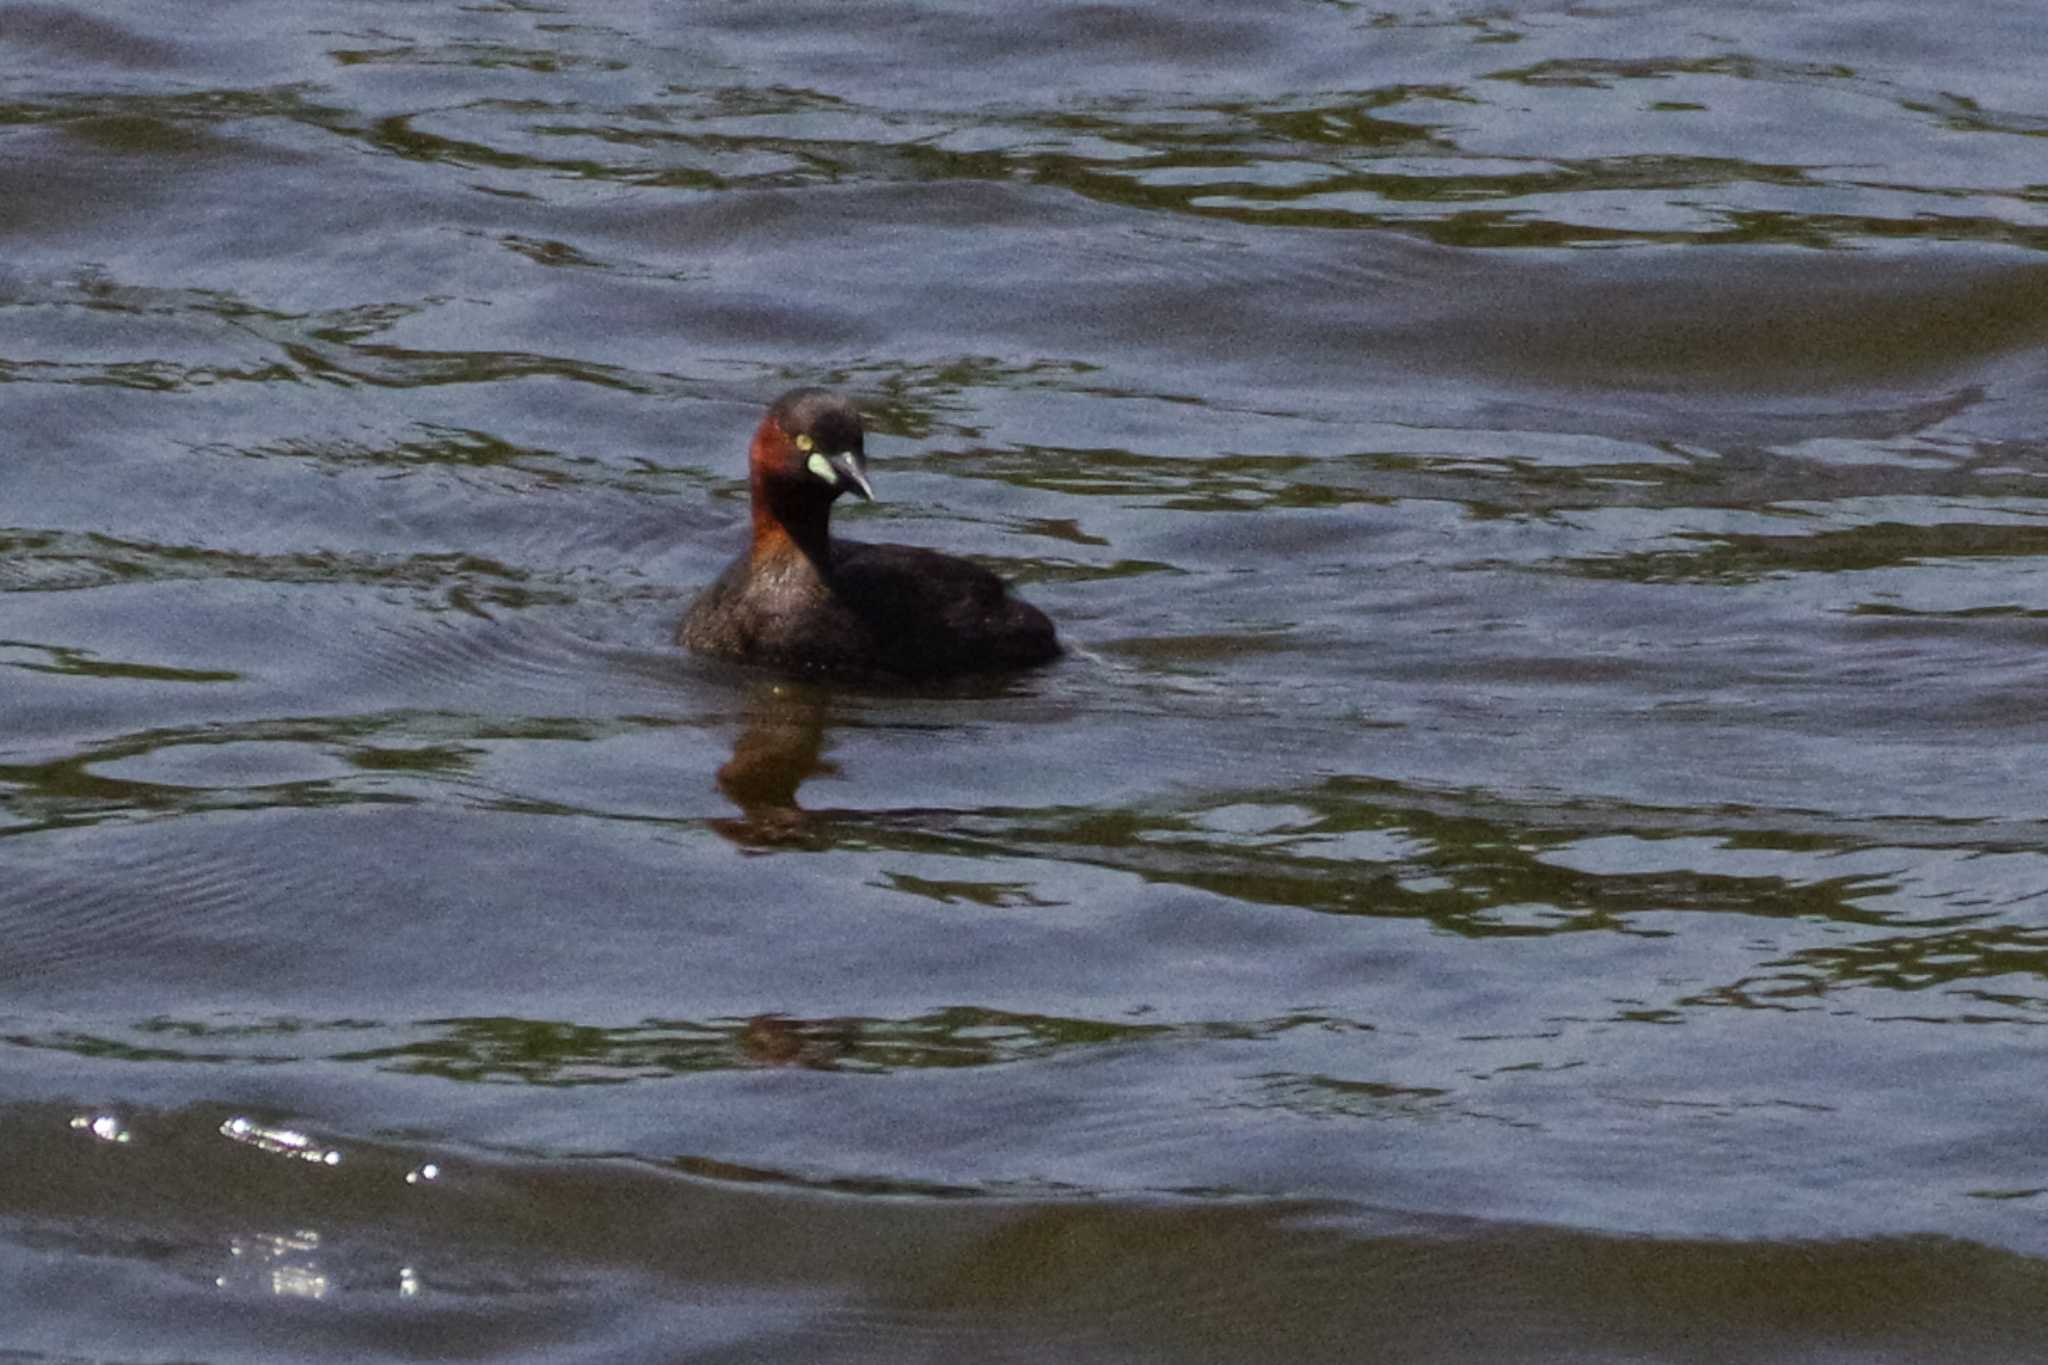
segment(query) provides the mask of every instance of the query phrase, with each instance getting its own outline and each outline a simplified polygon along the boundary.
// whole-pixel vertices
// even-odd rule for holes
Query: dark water
[[[21,1361],[2024,1361],[2048,1332],[2048,733],[2041,703],[2048,629],[2048,15],[1979,1],[1934,11],[1892,2],[1822,6],[235,4],[0,7],[0,1354]],[[741,535],[743,445],[764,401],[797,382],[841,385],[867,408],[880,503],[844,518],[861,536],[938,545],[995,564],[1060,621],[1076,655],[1005,687],[917,696],[793,687],[677,656],[668,633]]]

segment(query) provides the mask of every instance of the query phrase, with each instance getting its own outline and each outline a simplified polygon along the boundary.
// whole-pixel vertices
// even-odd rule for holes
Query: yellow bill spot
[[[807,471],[829,484],[836,486],[839,481],[839,474],[822,453],[812,453],[806,464]],[[807,446],[810,438],[799,438],[800,443]]]

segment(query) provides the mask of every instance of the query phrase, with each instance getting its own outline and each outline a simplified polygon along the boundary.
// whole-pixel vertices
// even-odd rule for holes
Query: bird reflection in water
[[[831,702],[831,691],[813,684],[780,681],[755,685],[745,697],[743,726],[730,759],[717,770],[717,786],[742,811],[739,819],[712,820],[712,828],[744,850],[761,851],[792,847],[823,847],[824,839],[797,801],[797,788],[812,775],[837,773],[836,766],[822,760],[826,716]]]
[[[763,852],[779,849],[825,847],[825,835],[796,801],[799,785],[815,774],[838,771],[821,757],[832,692],[818,685],[781,681],[755,685],[745,697],[743,726],[730,759],[716,772],[718,787],[741,810],[741,817],[711,821],[714,829],[745,851]],[[746,1020],[734,1039],[740,1056],[753,1065],[833,1070],[858,1042],[858,1023],[842,1019],[806,1019],[765,1012]]]
[[[735,1038],[742,1057],[757,1066],[791,1066],[817,1070],[834,1070],[852,1054],[860,1039],[860,1026],[857,1020],[838,1018],[803,1019],[772,1013],[749,1018]]]

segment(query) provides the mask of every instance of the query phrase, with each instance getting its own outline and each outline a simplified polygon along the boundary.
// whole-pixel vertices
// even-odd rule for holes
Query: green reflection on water
[[[92,651],[25,641],[0,640],[0,651],[15,649],[39,651],[48,656],[45,661],[36,662],[0,658],[0,666],[52,674],[95,678],[202,684],[240,681],[243,675],[232,671],[191,669],[105,660],[95,657]]]
[[[310,1060],[373,1065],[379,1069],[462,1082],[563,1087],[605,1085],[772,1066],[872,1074],[1007,1065],[1083,1049],[1206,1040],[1259,1041],[1297,1029],[1348,1030],[1363,1027],[1309,1011],[1256,1020],[1163,1024],[1017,1013],[958,1005],[903,1019],[856,1017],[799,1018],[770,1012],[745,1018],[651,1020],[623,1027],[511,1016],[465,1017],[386,1025],[360,1018],[244,1020],[155,1017],[134,1024],[126,1037],[67,1030],[5,1037],[12,1046],[127,1062],[271,1065]],[[397,1034],[403,1041],[331,1051],[321,1046],[334,1035]]]
[[[2048,528],[1964,522],[1932,525],[1883,522],[1795,535],[1685,533],[1675,537],[1699,548],[1649,551],[1571,561],[1569,571],[1582,576],[1648,583],[1751,583],[1777,574],[1853,572],[1923,565],[1934,560],[2029,559],[2048,554]]]

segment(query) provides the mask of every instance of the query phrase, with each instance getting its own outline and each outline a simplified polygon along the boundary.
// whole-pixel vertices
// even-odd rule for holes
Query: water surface
[[[1893,0],[1802,14],[1753,5],[1572,7],[393,4],[0,6],[0,1132],[0,1347],[24,1360],[805,1360],[2014,1361],[2048,1330],[2048,1128],[2033,1030],[2048,1018],[2048,732],[2038,700],[2048,628],[2048,298],[2039,17],[1982,3],[1927,18]],[[995,566],[1062,624],[1071,657],[1000,685],[911,693],[792,684],[677,654],[673,624],[743,537],[745,440],[769,398],[810,382],[845,388],[867,411],[879,504],[842,510],[850,534],[939,546]]]

